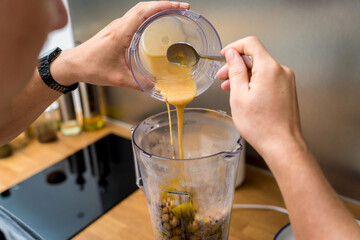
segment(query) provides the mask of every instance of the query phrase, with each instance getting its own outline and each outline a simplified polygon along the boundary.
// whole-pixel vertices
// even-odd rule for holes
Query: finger
[[[225,80],[221,85],[221,88],[225,91],[230,91],[230,81],[229,80]]]
[[[190,7],[189,3],[182,2],[164,1],[153,1],[151,2],[141,2],[131,9],[129,11],[125,16],[129,14],[131,19],[132,20],[129,19],[132,24],[131,25],[137,28],[148,18],[156,13],[157,13],[164,10],[180,8],[181,9],[189,9]]]
[[[125,22],[119,21],[122,25],[121,27],[124,31],[128,35],[132,37],[133,35],[143,22],[151,16],[159,12],[164,10],[180,8],[181,9],[189,9],[190,5],[184,2],[162,1],[154,1],[150,2],[140,2],[126,13],[122,18]]]
[[[225,55],[228,66],[229,71],[228,71],[230,82],[231,90],[237,92],[244,88],[247,89],[249,88],[248,70],[242,58],[238,52],[234,49],[229,48],[225,53]]]
[[[217,76],[220,80],[227,80],[229,78],[228,73],[228,68],[226,63],[222,68],[218,71]]]
[[[176,2],[172,1],[170,2],[173,6],[173,8],[188,9],[190,9],[190,4],[186,2]]]
[[[253,64],[253,60],[251,56],[243,55],[241,55],[242,58],[245,64],[249,71],[250,69],[251,71]]]
[[[244,54],[253,57],[253,62],[257,61],[255,62],[267,61],[268,58],[271,58],[270,54],[267,51],[261,42],[257,37],[247,37],[230,44],[223,49],[222,48],[221,54],[223,54],[224,55],[227,50],[231,48],[237,50],[240,54]]]
[[[145,2],[144,13],[143,17],[147,19],[147,18],[156,13],[165,10],[178,8],[183,9],[188,9],[190,8],[190,4],[185,2],[167,1],[153,1],[151,2]]]

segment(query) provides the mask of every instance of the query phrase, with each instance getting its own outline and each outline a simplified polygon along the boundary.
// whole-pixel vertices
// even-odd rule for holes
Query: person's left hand
[[[54,79],[64,86],[69,86],[77,82],[86,82],[92,84],[106,86],[113,86],[126,87],[135,89],[139,89],[132,75],[129,67],[128,54],[128,50],[133,36],[140,25],[149,17],[154,14],[163,10],[178,8],[185,9],[189,9],[189,4],[185,3],[165,1],[154,1],[152,2],[141,2],[128,11],[124,16],[112,22],[90,39],[82,44],[73,49],[67,50],[62,52],[58,59],[51,64],[51,71]]]

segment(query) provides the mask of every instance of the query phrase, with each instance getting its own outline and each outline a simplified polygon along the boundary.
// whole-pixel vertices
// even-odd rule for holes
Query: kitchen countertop
[[[59,141],[53,143],[41,144],[34,140],[27,146],[24,149],[15,151],[11,157],[4,159],[0,159],[0,192],[1,192],[61,160],[67,156],[94,142],[107,134],[112,133],[129,138],[130,136],[130,130],[126,128],[107,122],[107,126],[103,129],[95,132],[84,132],[76,136],[63,136],[59,133]],[[108,239],[147,240],[153,240],[154,236],[150,220],[145,194],[138,189],[132,194],[90,225],[72,239],[79,240],[103,240]],[[229,240],[248,239],[265,240],[272,239],[279,229],[289,222],[288,216],[286,214],[270,210],[238,209],[233,209],[230,230]],[[264,204],[273,205],[284,207],[284,203],[275,180],[269,173],[247,165],[245,179],[242,185],[235,190],[234,204]],[[360,218],[360,206],[348,202],[344,202],[356,218]]]

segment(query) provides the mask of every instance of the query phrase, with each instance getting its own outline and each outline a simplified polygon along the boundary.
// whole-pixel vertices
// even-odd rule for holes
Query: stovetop
[[[75,235],[137,189],[135,182],[135,175],[132,149],[130,140],[111,134],[103,138],[20,183],[1,193],[0,198],[0,204],[24,222],[45,239],[59,240],[68,239]]]

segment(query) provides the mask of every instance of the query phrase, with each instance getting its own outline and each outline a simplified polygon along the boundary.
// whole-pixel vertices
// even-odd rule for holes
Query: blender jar
[[[148,118],[132,129],[132,139],[138,187],[145,191],[156,239],[209,239],[224,240],[228,239],[230,221],[237,169],[242,149],[241,138],[234,125],[231,118],[224,112],[205,109],[191,109],[185,109],[184,118],[184,159],[174,159],[174,156],[178,156],[176,144],[171,145],[170,141],[169,124],[167,111]],[[176,124],[175,114],[171,114],[174,125]],[[173,126],[174,134],[177,135],[176,127]]]
[[[139,86],[147,93],[158,100],[165,101],[164,97],[159,90],[155,88],[156,81],[156,77],[153,73],[146,57],[147,53],[158,56],[166,56],[166,52],[169,46],[178,42],[185,42],[191,44],[200,54],[207,55],[219,55],[222,48],[221,42],[219,36],[214,28],[209,21],[199,14],[188,10],[176,9],[171,9],[160,12],[150,17],[141,25],[133,37],[129,50],[129,61],[131,70],[134,77]],[[191,75],[196,84],[196,97],[209,88],[215,80],[217,71],[221,68],[221,63],[215,61],[200,59],[198,63],[191,68]]]

